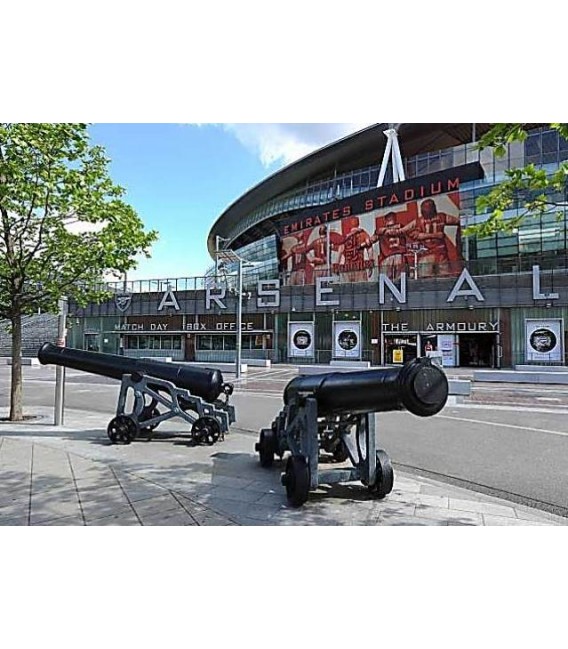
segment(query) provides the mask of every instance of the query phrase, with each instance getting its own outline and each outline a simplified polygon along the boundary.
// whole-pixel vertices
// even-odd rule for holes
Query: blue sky
[[[123,124],[94,124],[89,127],[92,142],[104,146],[111,161],[110,172],[114,181],[127,189],[126,199],[136,210],[148,229],[158,229],[161,239],[153,246],[151,259],[141,258],[137,269],[129,274],[130,279],[177,277],[202,275],[212,263],[206,248],[207,235],[216,218],[237,198],[276,170],[315,149],[363,127],[367,124]]]

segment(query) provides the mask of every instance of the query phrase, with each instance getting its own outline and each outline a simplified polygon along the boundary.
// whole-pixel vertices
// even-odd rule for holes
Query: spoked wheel
[[[270,429],[261,429],[259,441],[255,446],[255,450],[259,453],[260,465],[264,468],[270,468],[273,463],[275,454],[277,450],[277,440],[275,432]]]
[[[197,419],[194,423],[192,429],[192,438],[195,444],[202,444],[213,445],[219,438],[221,434],[220,426],[217,420],[212,417],[207,416]]]
[[[306,458],[300,454],[296,456],[289,456],[285,472],[282,476],[282,484],[285,486],[288,500],[291,506],[295,507],[299,507],[305,503],[308,499],[310,486],[310,470]]]
[[[130,444],[136,437],[139,431],[138,426],[132,417],[125,415],[119,415],[111,420],[107,428],[107,433],[110,440],[113,444]]]
[[[343,439],[340,439],[338,443],[333,451],[333,458],[335,462],[341,463],[345,461],[349,458],[349,454],[346,443]]]
[[[394,480],[394,474],[390,459],[386,452],[382,450],[376,450],[376,483],[368,488],[374,493],[377,498],[382,499],[392,491]]]
[[[145,425],[145,421],[159,416],[160,412],[157,408],[149,406],[145,406],[142,411],[140,417],[139,415],[140,429],[145,430],[152,431],[156,429],[159,424],[155,423],[151,425]]]

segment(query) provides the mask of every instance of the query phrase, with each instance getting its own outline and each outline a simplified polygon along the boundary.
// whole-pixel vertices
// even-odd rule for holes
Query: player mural
[[[280,265],[285,285],[313,284],[317,276],[332,275],[347,283],[377,281],[380,272],[394,281],[398,281],[403,271],[421,278],[458,276],[463,268],[460,243],[461,237],[459,191],[406,202],[356,215],[340,216],[335,220],[292,233],[286,228],[281,239]],[[308,223],[316,219],[305,219]]]

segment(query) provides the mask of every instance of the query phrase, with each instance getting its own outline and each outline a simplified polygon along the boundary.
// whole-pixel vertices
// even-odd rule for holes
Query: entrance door
[[[98,352],[100,351],[100,335],[97,333],[84,333],[84,350]]]
[[[460,334],[459,338],[460,362],[460,367],[494,367],[495,363],[495,336],[488,334]]]
[[[397,334],[395,335],[385,335],[385,364],[402,364],[407,362],[416,358],[418,354],[417,345],[417,335],[407,335],[403,336]]]

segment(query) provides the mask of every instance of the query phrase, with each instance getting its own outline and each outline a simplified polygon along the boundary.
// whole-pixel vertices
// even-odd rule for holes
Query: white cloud
[[[257,156],[265,167],[273,165],[282,166],[292,162],[323,146],[370,125],[369,123],[356,123],[330,124],[314,123],[250,124],[242,123],[240,124],[222,124],[223,128],[234,135],[243,145]]]

